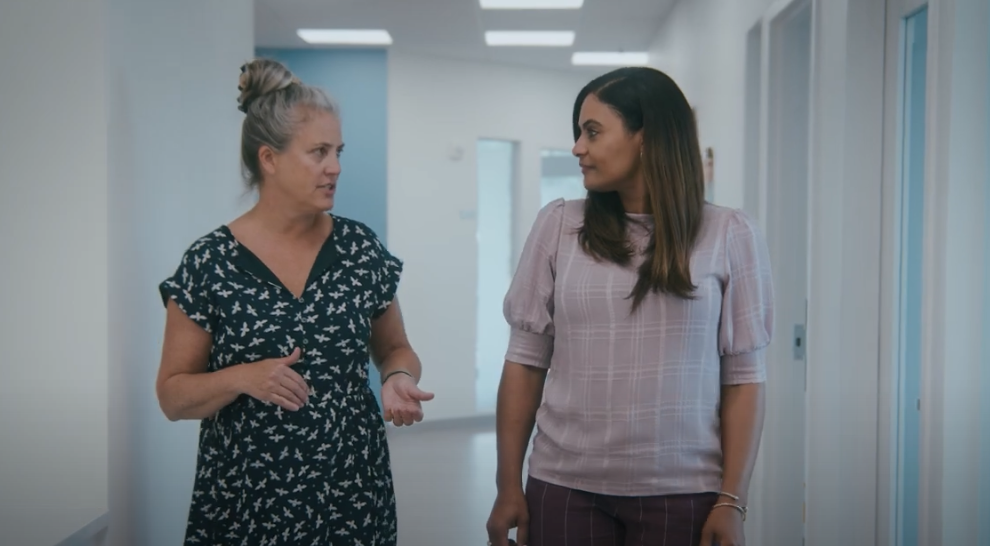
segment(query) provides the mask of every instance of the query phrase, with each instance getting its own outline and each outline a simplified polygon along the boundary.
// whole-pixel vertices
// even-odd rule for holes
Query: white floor
[[[493,418],[473,420],[469,422],[434,423],[389,429],[388,434],[397,500],[399,535],[398,546],[483,546],[487,540],[485,525],[495,497],[496,446],[494,422]]]

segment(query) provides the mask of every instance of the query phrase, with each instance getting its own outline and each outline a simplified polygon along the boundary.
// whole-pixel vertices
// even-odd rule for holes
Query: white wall
[[[814,0],[811,162],[807,368],[807,476],[806,545],[873,545],[876,533],[878,361],[880,215],[884,0]],[[744,192],[746,53],[747,33],[766,12],[786,3],[768,0],[694,0],[679,2],[661,28],[651,50],[651,62],[675,78],[698,109],[702,145],[716,148],[716,203],[742,208]],[[778,336],[789,336],[788,325],[778,325]],[[770,539],[773,529],[756,529]]]
[[[151,0],[107,0],[109,191],[109,226],[110,462],[110,545],[170,546],[181,543],[192,490],[199,422],[171,423],[161,414],[153,386],[159,363],[165,312],[156,286],[175,270],[184,250],[201,235],[234,218],[247,205],[238,167],[241,113],[236,109],[238,68],[253,55],[253,9],[250,0],[212,0],[208,2],[163,2]]]
[[[520,191],[516,200],[515,243],[519,251],[539,208],[540,149],[547,148],[570,149],[573,145],[571,114],[574,98],[590,77],[489,64],[445,60],[392,50],[389,55],[388,246],[407,266],[398,292],[411,341],[424,362],[422,386],[438,395],[425,408],[429,420],[475,415],[476,229],[474,218],[477,200],[475,150],[479,137],[519,141]],[[461,160],[451,160],[448,155],[455,146],[464,152]]]
[[[107,510],[107,262],[105,92],[103,58],[104,1],[100,0],[36,0],[29,2],[0,2],[0,149],[0,345],[4,351],[0,369],[0,542],[20,546],[51,546]]]
[[[669,75],[678,83],[697,112],[701,147],[713,147],[715,151],[715,202],[730,207],[743,208],[743,171],[746,52],[746,34],[775,1],[771,0],[680,0],[664,21],[649,51],[651,64]]]
[[[986,475],[987,454],[980,451],[990,433],[990,423],[982,421],[980,407],[987,394],[981,387],[981,368],[987,366],[983,349],[986,315],[983,302],[990,258],[983,253],[986,246],[980,228],[986,221],[988,167],[985,155],[990,143],[987,104],[990,93],[990,7],[985,0],[932,0],[929,10],[929,64],[928,161],[926,165],[927,200],[933,210],[926,219],[926,254],[930,256],[926,272],[925,351],[923,365],[927,389],[923,391],[922,426],[923,434],[922,473],[922,540],[930,544],[988,544],[990,535],[979,535],[981,520],[986,522],[988,492],[981,488],[979,478]]]

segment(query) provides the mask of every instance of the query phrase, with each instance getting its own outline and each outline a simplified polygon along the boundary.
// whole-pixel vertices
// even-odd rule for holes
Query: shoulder
[[[332,215],[334,225],[333,227],[334,235],[342,241],[349,241],[361,243],[367,243],[380,244],[380,239],[377,233],[369,226],[365,223],[354,219],[341,216]]]
[[[703,223],[707,229],[711,229],[726,238],[734,238],[739,236],[748,237],[760,237],[760,229],[757,222],[746,212],[740,209],[705,203]]]
[[[376,260],[381,259],[389,263],[399,260],[390,253],[385,244],[375,231],[365,223],[354,219],[334,215],[334,235],[338,248],[343,249],[353,255],[363,253]]]
[[[550,202],[541,208],[540,215],[547,215],[559,217],[563,216],[568,217],[576,216],[583,217],[585,199],[570,199],[566,200],[561,197]]]
[[[584,199],[578,199],[566,200],[561,197],[550,202],[541,208],[539,212],[535,223],[534,230],[545,231],[549,230],[554,231],[559,231],[560,226],[575,227],[579,227],[583,221],[584,215]]]
[[[197,237],[185,250],[182,257],[182,266],[195,270],[207,271],[226,256],[235,245],[235,241],[230,237],[224,227],[220,226],[208,233]]]

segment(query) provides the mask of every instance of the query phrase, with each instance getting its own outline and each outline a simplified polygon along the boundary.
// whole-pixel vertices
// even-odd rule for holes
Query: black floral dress
[[[239,243],[225,225],[196,241],[185,254],[175,274],[159,286],[164,303],[174,300],[185,313],[214,337],[208,370],[288,355],[298,346],[303,356],[293,367],[310,386],[309,402],[295,413],[244,395],[201,424],[196,475],[185,540],[186,545],[225,546],[394,546],[396,542],[395,499],[384,425],[374,394],[368,383],[369,343],[372,320],[383,313],[394,298],[402,267],[369,228],[359,222],[334,216],[334,229],[320,251],[301,298],[297,299],[256,256]]]

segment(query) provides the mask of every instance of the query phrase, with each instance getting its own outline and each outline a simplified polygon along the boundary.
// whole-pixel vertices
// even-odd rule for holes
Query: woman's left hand
[[[741,513],[733,507],[724,506],[712,509],[702,530],[700,546],[745,546],[743,519]]]
[[[381,394],[385,420],[390,421],[397,426],[411,425],[423,419],[423,412],[421,402],[434,399],[434,394],[420,390],[414,379],[406,374],[397,374],[389,377],[382,387]]]

